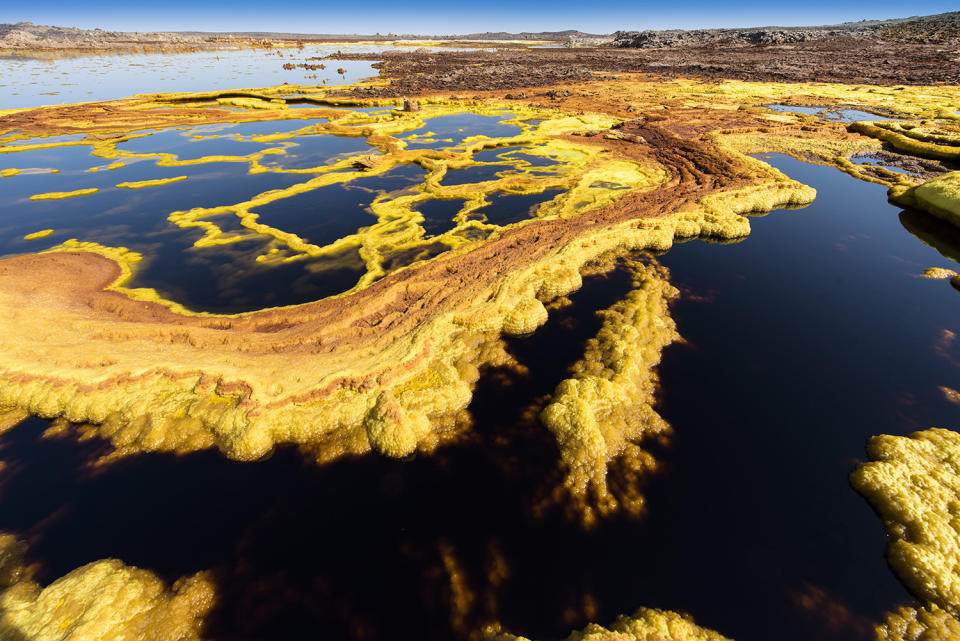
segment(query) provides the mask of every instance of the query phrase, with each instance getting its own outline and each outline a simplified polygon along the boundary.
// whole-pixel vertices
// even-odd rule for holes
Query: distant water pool
[[[325,64],[326,70],[283,69],[285,63],[301,64],[308,57],[324,57],[338,52],[359,53],[383,51],[389,47],[362,45],[309,45],[300,50],[295,48],[227,50],[175,53],[104,54],[55,59],[0,58],[0,109],[5,109],[113,99],[143,93],[204,91],[272,86],[287,83],[298,85],[329,85],[350,84],[377,74],[370,61],[332,60],[313,60],[307,64]]]
[[[801,106],[774,104],[763,105],[777,112],[790,112],[814,115],[823,119],[840,122],[848,122],[882,120],[898,120],[899,118],[884,116],[855,109],[835,109],[828,106]]]

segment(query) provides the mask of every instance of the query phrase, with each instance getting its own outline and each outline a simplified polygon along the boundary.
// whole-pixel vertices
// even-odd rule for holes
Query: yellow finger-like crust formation
[[[588,341],[583,359],[572,367],[574,375],[558,384],[549,405],[541,412],[541,421],[556,437],[567,472],[565,486],[589,524],[599,514],[609,513],[622,506],[635,513],[643,508],[643,497],[637,492],[635,483],[624,484],[635,493],[616,497],[609,490],[606,479],[608,464],[618,456],[635,473],[655,468],[655,461],[635,443],[643,438],[664,434],[670,428],[653,408],[657,383],[656,369],[663,349],[679,337],[667,306],[678,291],[669,283],[666,268],[629,261],[633,272],[633,289],[620,301],[601,313],[603,324],[597,335]]]
[[[32,195],[30,196],[30,200],[57,200],[93,194],[98,192],[99,188],[85,188],[66,192],[50,192]]]
[[[157,186],[161,186],[178,182],[189,179],[187,176],[179,176],[169,178],[138,181],[131,181],[118,183],[115,187],[120,188],[136,189]]]
[[[24,240],[32,240],[41,239],[49,236],[54,233],[54,229],[46,229],[24,235]]]

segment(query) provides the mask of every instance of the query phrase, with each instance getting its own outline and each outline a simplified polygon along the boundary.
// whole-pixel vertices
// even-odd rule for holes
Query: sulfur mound
[[[655,265],[645,265],[635,260],[628,262],[633,271],[633,288],[624,299],[601,313],[603,324],[597,335],[587,343],[584,357],[572,367],[573,376],[561,382],[553,393],[552,402],[541,412],[541,421],[556,437],[567,472],[565,485],[576,505],[580,506],[588,523],[599,514],[611,512],[623,503],[633,512],[642,510],[643,500],[641,495],[620,496],[619,500],[608,490],[607,467],[616,458],[621,458],[627,468],[635,472],[654,467],[656,462],[635,443],[641,439],[666,433],[670,428],[652,407],[658,379],[655,370],[664,348],[679,338],[667,306],[678,293],[669,283],[666,269]],[[624,488],[635,490],[635,483],[626,483]]]
[[[609,628],[592,623],[582,630],[571,633],[564,641],[729,641],[727,638],[715,632],[695,625],[691,619],[674,612],[656,609],[641,608],[631,616],[620,615]],[[504,633],[490,633],[484,637],[484,641],[531,641],[527,638]]]
[[[948,160],[960,159],[960,127],[953,121],[946,123],[919,125],[915,123],[879,122],[854,122],[849,127],[850,131],[860,133],[884,141],[900,151],[920,156]]]
[[[855,490],[863,494],[884,520],[891,539],[888,554],[890,565],[911,591],[919,597],[934,604],[955,618],[960,612],[960,522],[956,516],[960,507],[960,433],[934,428],[903,437],[883,435],[873,437],[868,443],[868,453],[872,461],[861,465],[850,477]]]
[[[923,274],[924,278],[935,279],[947,279],[957,276],[957,272],[950,269],[938,267],[932,267],[926,269]]]
[[[935,216],[960,227],[960,172],[954,171],[940,176],[907,190],[894,190],[891,194],[891,199],[902,206],[920,208]]]
[[[45,238],[53,234],[55,230],[51,229],[46,229],[33,232],[25,235],[23,240],[33,240]]]
[[[879,624],[875,631],[875,641],[951,641],[960,638],[960,622],[948,613],[934,605],[921,608],[907,607],[898,608],[896,612],[888,613],[883,623]]]
[[[26,577],[22,562],[23,548],[11,535],[0,536],[0,638],[39,641],[122,641],[132,639],[150,639],[156,641],[182,641],[199,640],[203,618],[213,604],[213,587],[202,574],[182,578],[170,589],[151,572],[127,566],[115,559],[97,561],[79,568],[43,588]]]

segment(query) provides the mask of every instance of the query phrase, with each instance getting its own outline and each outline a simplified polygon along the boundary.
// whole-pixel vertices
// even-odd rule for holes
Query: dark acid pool
[[[311,179],[355,170],[350,159],[384,155],[362,135],[332,135],[315,129],[325,118],[223,124],[138,131],[120,135],[106,153],[78,137],[57,137],[10,141],[0,155],[0,169],[16,169],[21,173],[0,178],[0,256],[39,251],[73,238],[133,249],[145,257],[129,287],[147,287],[196,311],[240,313],[269,307],[300,304],[343,293],[355,287],[370,268],[363,258],[361,232],[379,222],[372,208],[374,201],[422,192],[427,173],[419,164],[403,164],[373,175],[301,190]],[[383,250],[382,270],[388,271],[444,253],[463,239],[484,238],[494,229],[458,228],[467,218],[458,219],[465,199],[428,197],[411,207],[422,215],[422,241],[414,247]],[[424,116],[423,124],[396,135],[410,149],[453,149],[464,152],[464,140],[473,137],[513,137],[524,129],[508,122],[517,115],[506,111],[490,115],[476,113]],[[461,184],[497,179],[490,169],[513,173],[532,166],[543,167],[545,180],[560,173],[561,161],[533,155],[534,147],[502,147],[493,139],[492,148],[476,151],[474,162],[498,162],[456,170],[470,175]],[[562,192],[551,188],[531,193],[496,189],[496,185],[470,220],[501,226],[521,222],[535,216],[539,206]],[[245,207],[260,223],[285,233],[295,234],[318,251],[301,255],[289,251],[274,237],[245,227],[239,205],[278,189],[290,193]],[[200,248],[195,244],[205,236],[201,228],[175,226],[170,215],[200,208],[214,209],[226,206],[235,208],[202,217],[236,242]],[[38,195],[96,188],[97,192],[63,199],[34,199]],[[176,179],[170,184],[130,188],[131,183]],[[351,235],[355,240],[327,253],[321,249]],[[24,238],[47,228],[53,233],[37,240]],[[28,144],[68,144],[29,150]],[[380,118],[388,118],[390,108],[376,107]],[[284,260],[263,261],[281,250]],[[433,238],[451,232],[446,241]]]
[[[857,181],[835,170],[776,155],[769,161],[788,175],[819,190],[811,206],[752,219],[753,234],[738,244],[686,241],[659,257],[682,294],[671,310],[684,341],[666,349],[659,371],[662,385],[658,410],[675,430],[669,446],[652,449],[663,470],[646,481],[647,511],[643,518],[613,517],[586,531],[545,500],[561,480],[553,437],[529,416],[577,361],[601,322],[595,311],[611,306],[631,288],[626,269],[585,279],[584,287],[532,337],[509,339],[508,348],[529,371],[490,369],[483,374],[470,408],[475,425],[466,441],[408,462],[369,457],[316,466],[292,448],[281,448],[267,461],[238,465],[215,453],[139,456],[96,468],[88,465],[106,446],[67,435],[42,437],[47,422],[33,418],[1,438],[0,530],[24,534],[43,584],[85,563],[109,557],[156,572],[167,580],[210,569],[219,595],[203,635],[213,640],[318,637],[333,639],[461,639],[488,622],[536,639],[557,639],[590,620],[604,622],[642,606],[688,611],[700,624],[739,641],[868,640],[883,613],[912,599],[886,566],[884,526],[846,481],[871,435],[960,425],[960,408],[947,402],[939,386],[956,386],[960,350],[953,341],[960,296],[948,283],[918,277],[929,266],[954,266],[960,251],[959,235],[934,219],[888,206],[883,187]],[[142,276],[167,281],[185,299],[207,300],[225,286],[191,289],[191,270],[177,276],[158,266],[176,264],[192,250],[172,244]],[[167,201],[110,214],[90,205],[86,217],[108,216],[120,239],[132,224],[160,233]],[[439,233],[464,201],[438,200],[419,210]],[[265,181],[300,180],[293,175],[257,174]]]

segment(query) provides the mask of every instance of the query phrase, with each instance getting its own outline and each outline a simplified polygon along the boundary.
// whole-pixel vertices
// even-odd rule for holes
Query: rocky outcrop
[[[864,21],[827,26],[799,27],[763,27],[739,29],[616,31],[610,45],[615,47],[632,48],[712,47],[755,45],[777,45],[840,38],[865,38],[891,41],[932,42],[951,42],[960,40],[960,11],[929,16],[877,21]]]
[[[695,30],[691,31],[679,30],[653,31],[617,31],[610,46],[632,48],[652,48],[745,45],[760,45],[784,44],[840,37],[874,37],[874,30],[866,28],[854,30],[817,28],[758,28],[737,30],[729,29]]]
[[[0,50],[73,49],[102,49],[131,48],[139,46],[161,47],[166,46],[178,47],[187,46],[207,47],[231,43],[231,38],[213,34],[150,33],[105,31],[100,29],[86,30],[77,28],[35,25],[29,22],[21,22],[14,24],[0,24]]]

